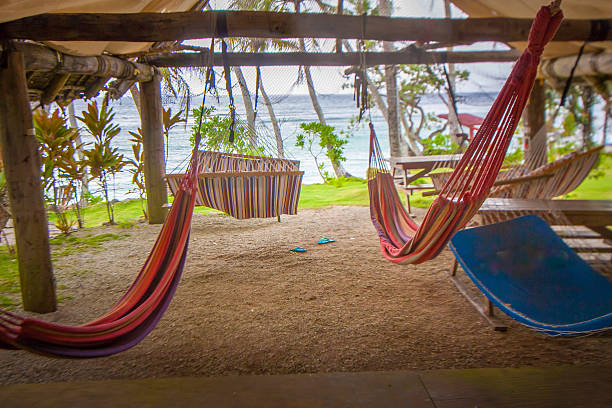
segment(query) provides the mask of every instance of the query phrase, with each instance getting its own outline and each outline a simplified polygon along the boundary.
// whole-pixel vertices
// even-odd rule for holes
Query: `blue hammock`
[[[592,268],[564,243],[545,221],[533,214],[499,223],[460,231],[451,240],[450,247],[466,273],[480,290],[501,310],[519,322],[533,329],[553,335],[577,335],[612,328],[612,282]]]

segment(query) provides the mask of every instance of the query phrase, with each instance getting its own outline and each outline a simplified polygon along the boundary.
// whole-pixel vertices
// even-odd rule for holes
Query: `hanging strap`
[[[255,92],[254,111],[253,122],[255,122],[257,115],[258,98],[259,94],[259,89],[261,78],[260,66],[256,66],[256,85]]]
[[[464,132],[461,122],[459,119],[456,101],[456,97],[454,91],[448,72],[445,65],[443,65],[443,70],[449,91],[449,95],[454,113],[460,128],[461,133],[463,134]]]
[[[187,173],[188,175],[185,179],[187,183],[191,183],[190,188],[195,189],[196,187],[195,179],[199,169],[199,158],[198,151],[201,140],[201,131],[204,113],[206,94],[209,91],[214,88],[214,73],[213,66],[214,44],[214,37],[212,40],[207,62],[207,70],[205,76],[205,82],[200,114],[198,120],[198,124],[196,133],[194,137],[194,145],[189,169]]]
[[[564,107],[575,73],[575,71],[583,54],[585,48],[589,41],[585,41],[581,47],[578,54],[574,64],[571,70],[568,78],[564,87],[559,107]]]
[[[360,122],[365,111],[369,109],[368,102],[368,83],[366,59],[364,50],[365,48],[365,41],[366,21],[367,13],[363,12],[362,16],[361,27],[362,33],[362,37],[358,45],[359,49],[360,63],[359,71],[355,75],[355,96],[357,107],[359,107],[359,113],[358,122]]]
[[[230,120],[229,135],[229,142],[232,143],[234,142],[235,111],[234,99],[233,97],[231,81],[231,74],[227,58],[227,45],[224,39],[222,37],[221,41],[222,49],[222,56],[226,86],[226,91],[227,89],[229,100]]]

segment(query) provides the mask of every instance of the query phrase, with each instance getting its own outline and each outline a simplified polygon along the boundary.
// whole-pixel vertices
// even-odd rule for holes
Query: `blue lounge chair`
[[[612,282],[590,266],[565,244],[546,222],[533,214],[499,223],[460,231],[451,239],[450,247],[468,276],[494,305],[517,321],[533,329],[552,335],[572,335],[589,333],[612,328]]]

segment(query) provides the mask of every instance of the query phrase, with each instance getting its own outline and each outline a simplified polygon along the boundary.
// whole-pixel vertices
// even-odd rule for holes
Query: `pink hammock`
[[[466,152],[428,211],[420,226],[413,222],[400,200],[391,175],[385,162],[373,128],[371,124],[370,155],[368,182],[370,201],[371,219],[379,235],[382,254],[392,262],[417,264],[433,258],[443,249],[455,232],[463,228],[478,210],[493,185],[532,89],[543,48],[554,36],[563,18],[562,12],[552,13],[550,6],[541,8],[536,17],[529,35],[528,46],[519,59]]]

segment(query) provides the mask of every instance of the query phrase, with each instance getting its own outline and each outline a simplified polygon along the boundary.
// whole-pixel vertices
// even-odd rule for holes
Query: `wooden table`
[[[426,175],[435,168],[447,167],[448,168],[454,168],[458,163],[462,157],[462,154],[455,154],[453,155],[441,155],[421,156],[391,157],[389,160],[390,164],[393,169],[393,175],[395,176],[396,170],[403,171],[403,180],[404,186],[406,186],[415,180]],[[420,169],[422,170],[415,174],[408,176],[408,170],[416,170]]]
[[[536,200],[518,199],[490,198],[483,203],[478,213],[482,216],[485,223],[497,222],[521,215],[532,214],[538,215],[552,225],[582,225],[598,233],[606,239],[612,239],[612,231],[605,227],[612,226],[612,201],[608,200]]]

